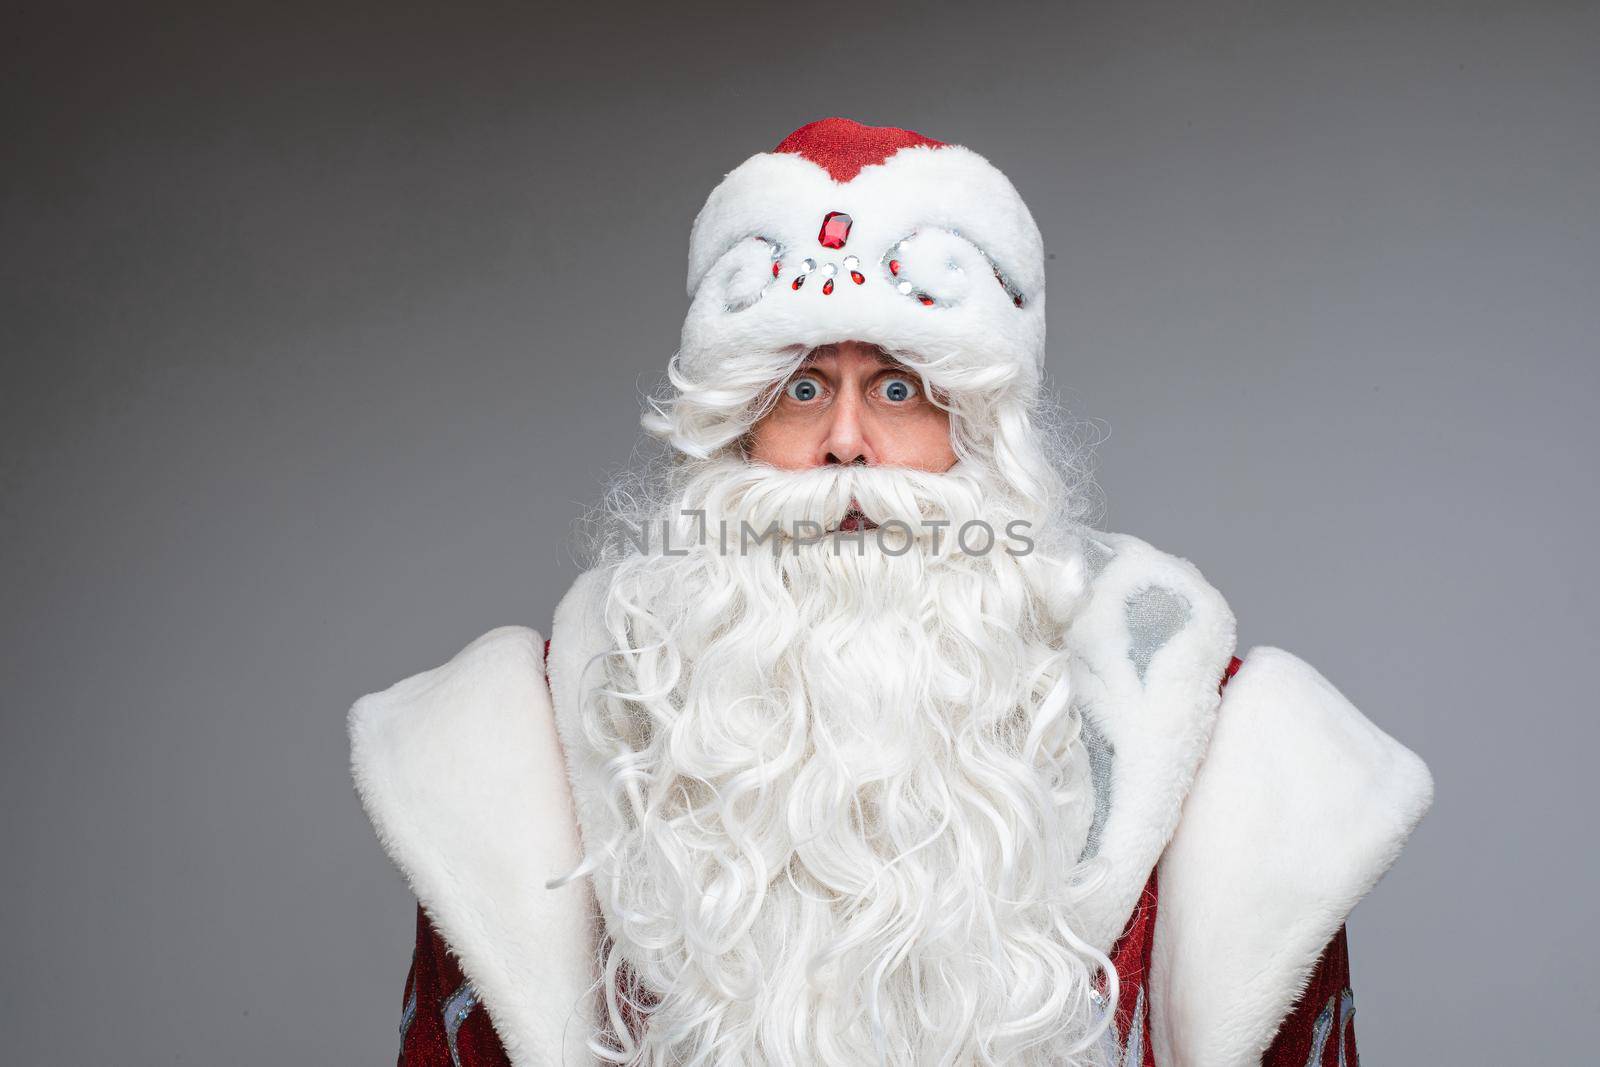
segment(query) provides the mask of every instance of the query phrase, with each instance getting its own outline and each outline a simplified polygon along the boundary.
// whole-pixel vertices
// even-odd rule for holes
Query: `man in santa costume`
[[[1344,919],[1390,865],[1432,799],[1428,769],[1291,653],[1263,646],[1236,657],[1234,619],[1221,595],[1185,560],[1082,523],[1076,461],[1042,391],[1045,265],[1038,228],[1010,181],[978,154],[907,131],[828,118],[736,167],[711,194],[692,229],[682,345],[643,420],[663,456],[611,489],[593,562],[556,609],[549,639],[520,626],[491,631],[442,666],[360,700],[350,714],[354,775],[365,810],[420,901],[417,943],[400,1023],[402,1065],[690,1064],[811,1065],[1117,1064],[1138,1067],[1356,1065]]]

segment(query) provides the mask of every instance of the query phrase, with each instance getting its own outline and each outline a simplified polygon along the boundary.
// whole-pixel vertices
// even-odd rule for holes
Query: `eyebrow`
[[[896,367],[909,370],[904,364],[888,352],[878,348],[873,355],[879,365],[885,367]],[[824,353],[830,346],[823,345],[813,349],[802,361],[796,369],[803,369],[814,364],[818,358],[820,353]]]

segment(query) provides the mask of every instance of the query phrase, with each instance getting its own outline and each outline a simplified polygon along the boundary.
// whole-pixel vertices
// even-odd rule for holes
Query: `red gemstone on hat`
[[[859,285],[864,283],[866,279],[861,272],[852,270],[850,273],[851,278],[854,283]]]
[[[835,211],[825,214],[818,237],[819,244],[830,249],[844,248],[852,225],[852,218],[847,214]]]
[[[775,260],[772,266],[772,273],[775,278],[779,276],[781,268],[781,263]]]
[[[824,295],[828,295],[832,293],[834,286],[834,282],[832,278],[828,278],[823,284],[822,291]]]
[[[934,304],[934,300],[930,296],[922,295],[918,297],[922,304],[926,306],[931,306]]]
[[[802,286],[805,280],[806,276],[805,274],[799,274],[793,281],[791,288],[794,290],[799,290]]]
[[[899,261],[895,259],[891,259],[888,265],[892,275],[898,275],[900,267]]]

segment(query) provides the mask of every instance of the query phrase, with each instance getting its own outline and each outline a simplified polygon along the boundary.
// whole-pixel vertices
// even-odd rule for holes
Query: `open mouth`
[[[863,513],[858,503],[852,500],[848,509],[838,526],[839,531],[851,531],[876,529],[879,525]]]

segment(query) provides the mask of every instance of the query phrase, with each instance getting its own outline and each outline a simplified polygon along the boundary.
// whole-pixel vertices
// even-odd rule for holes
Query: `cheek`
[[[748,440],[749,454],[751,458],[781,469],[793,469],[811,465],[811,459],[815,451],[814,444],[809,438],[803,421],[783,419],[769,415],[761,420],[751,429]]]
[[[891,445],[883,458],[886,463],[934,472],[942,472],[951,468],[957,459],[950,441],[948,412],[927,404],[915,416],[908,418],[888,435]]]

